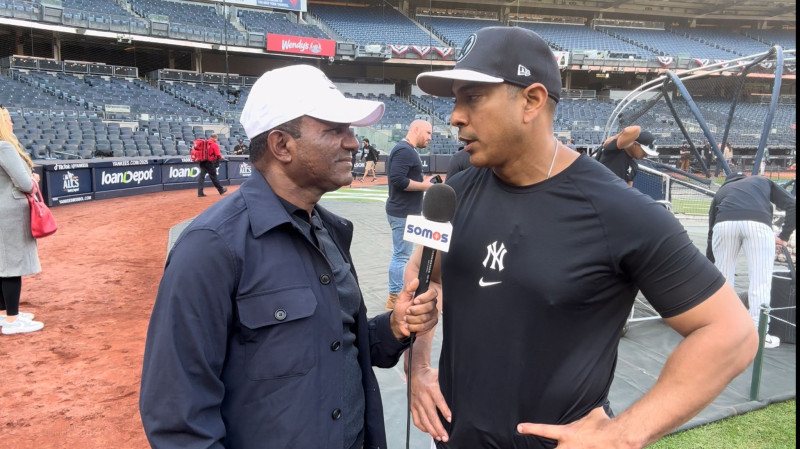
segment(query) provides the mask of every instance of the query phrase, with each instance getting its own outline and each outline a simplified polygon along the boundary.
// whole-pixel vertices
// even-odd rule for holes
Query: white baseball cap
[[[269,71],[263,74],[252,87],[240,117],[240,121],[247,135],[251,139],[279,125],[305,115],[333,123],[346,123],[356,126],[368,126],[377,122],[382,118],[385,107],[382,102],[377,101],[346,98],[326,76],[321,70],[308,65],[293,65]]]

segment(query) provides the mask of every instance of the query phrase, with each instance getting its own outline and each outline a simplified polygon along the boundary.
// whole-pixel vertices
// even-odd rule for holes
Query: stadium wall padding
[[[50,206],[55,206],[98,199],[112,198],[168,190],[196,188],[199,166],[188,157],[84,160],[80,161],[45,161],[41,163],[40,172],[43,192],[46,203]],[[220,183],[224,185],[241,184],[254,172],[248,158],[232,159],[221,161],[217,171]],[[207,179],[204,186],[212,186],[211,181]]]
[[[66,204],[164,191],[196,188],[199,168],[196,162],[192,162],[189,156],[160,158],[137,158],[133,159],[119,158],[65,161],[38,161],[35,170],[41,177],[41,188],[46,203],[50,206],[58,206]],[[222,185],[239,185],[253,174],[254,169],[246,156],[230,156],[228,160],[219,161],[218,178]],[[422,155],[421,159],[423,163],[423,173],[446,173],[450,155]],[[385,156],[381,156],[381,160],[376,167],[376,173],[383,175]],[[212,187],[211,181],[207,178],[203,186]],[[362,174],[364,162],[359,161]]]

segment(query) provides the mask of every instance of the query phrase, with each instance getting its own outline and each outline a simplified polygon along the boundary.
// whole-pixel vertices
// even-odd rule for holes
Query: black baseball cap
[[[546,41],[533,31],[518,27],[497,26],[484,28],[471,35],[463,45],[452,70],[420,73],[416,79],[417,85],[424,92],[432,95],[444,97],[453,97],[452,86],[455,80],[489,83],[508,83],[524,87],[537,83],[544,85],[548,92],[548,96],[558,103],[562,84],[560,71],[555,56],[550,49]]]
[[[655,136],[651,132],[647,131],[642,131],[639,135],[635,140],[640,146],[645,153],[650,156],[658,156],[658,153],[654,144]]]

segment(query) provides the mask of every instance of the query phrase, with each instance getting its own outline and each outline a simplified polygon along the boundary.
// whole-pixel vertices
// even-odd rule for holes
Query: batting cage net
[[[628,126],[637,125],[655,135],[659,156],[641,163],[633,185],[657,200],[669,201],[674,213],[707,215],[711,197],[729,172],[741,172],[765,175],[779,182],[794,179],[796,138],[795,51],[774,47],[768,52],[729,61],[695,61],[699,67],[679,73],[671,72],[643,85],[618,103],[604,130],[604,140]]]

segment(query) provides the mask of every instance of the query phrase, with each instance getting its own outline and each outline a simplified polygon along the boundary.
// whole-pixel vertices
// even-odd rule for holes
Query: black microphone
[[[449,222],[454,215],[456,203],[456,193],[448,184],[434,184],[425,193],[423,199],[422,216],[412,215],[407,217],[403,239],[423,246],[423,250],[418,277],[419,283],[415,296],[425,293],[428,289],[437,250],[448,252],[452,233],[452,226]],[[416,333],[410,333],[410,346],[407,352],[408,358],[407,405],[406,449],[409,449],[411,416],[410,406],[411,400],[411,373],[413,350]]]
[[[423,246],[422,258],[420,264],[419,278],[419,284],[414,296],[422,294],[428,290],[431,275],[437,250],[448,252],[452,233],[452,226],[449,222],[453,217],[455,210],[456,198],[454,190],[448,184],[434,184],[424,194],[422,216],[408,216],[406,220],[406,226],[403,239]]]

